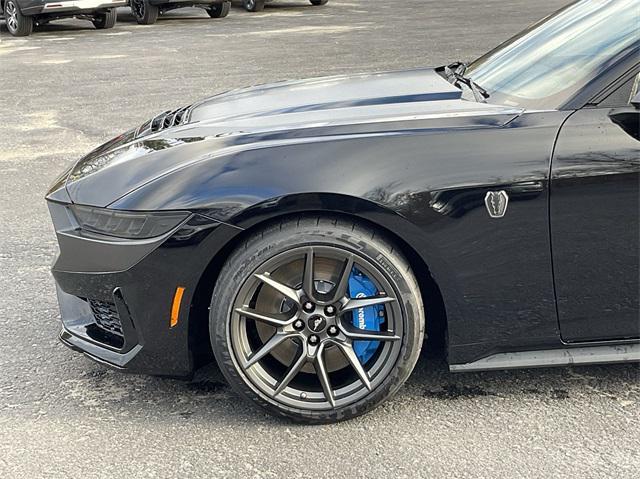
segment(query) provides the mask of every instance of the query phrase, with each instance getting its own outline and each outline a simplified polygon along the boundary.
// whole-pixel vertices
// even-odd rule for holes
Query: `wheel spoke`
[[[331,302],[336,302],[341,299],[347,296],[347,292],[349,284],[349,280],[354,263],[354,258],[352,254],[350,254],[345,261],[339,277],[339,281],[333,289],[331,295],[332,295]]]
[[[274,397],[279,394],[288,386],[291,381],[300,371],[307,361],[306,353],[302,350],[298,358],[291,365],[283,379],[279,382],[277,387],[274,393]]]
[[[279,292],[286,297],[292,300],[298,305],[300,305],[300,298],[298,293],[295,289],[290,287],[271,278],[267,272],[263,274],[255,274],[255,276],[263,282]]]
[[[358,299],[348,299],[346,303],[341,307],[341,313],[371,306],[388,303],[396,301],[396,299],[392,297],[386,296],[377,296],[375,297],[364,298]]]
[[[309,299],[316,302],[316,295],[314,277],[314,264],[315,254],[313,248],[308,248],[305,254],[304,268],[303,275],[303,290]]]
[[[339,347],[346,357],[350,363],[353,368],[356,372],[367,389],[371,391],[372,387],[367,373],[364,369],[351,344],[336,341],[335,344]]]
[[[364,330],[353,328],[345,328],[343,325],[343,332],[349,339],[354,340],[377,341],[397,341],[401,339],[400,336],[396,335],[392,332],[386,331],[382,331]]]
[[[245,307],[235,309],[236,312],[243,316],[265,323],[275,327],[281,327],[286,325],[292,320],[289,318],[287,318],[282,315],[269,315],[257,312],[258,311],[251,310],[244,306]]]
[[[252,355],[244,365],[245,369],[246,369],[252,366],[272,351],[285,340],[291,337],[291,334],[285,333],[277,332],[257,351]]]
[[[325,397],[332,407],[335,407],[335,401],[328,373],[325,366],[323,356],[323,348],[321,347],[316,356],[314,365],[316,370],[317,375],[321,384]]]

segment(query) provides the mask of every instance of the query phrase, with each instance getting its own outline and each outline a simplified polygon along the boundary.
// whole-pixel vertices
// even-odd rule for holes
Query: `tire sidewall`
[[[16,0],[7,0],[4,6],[4,11],[5,23],[10,34],[15,35],[20,29],[20,17],[18,13],[19,12]],[[12,31],[9,25],[8,17],[6,11],[8,3],[9,5],[10,3],[15,10],[16,8],[16,20],[18,23],[16,30]]]
[[[407,275],[408,265],[384,240],[367,238],[355,229],[349,234],[349,228],[319,223],[316,227],[298,225],[295,231],[288,231],[284,234],[278,234],[279,230],[265,232],[260,240],[249,240],[245,248],[233,254],[221,272],[213,294],[210,319],[210,334],[215,357],[223,373],[233,388],[240,394],[273,413],[300,421],[317,423],[334,422],[358,416],[374,408],[395,393],[407,379],[414,367],[420,352],[424,333],[424,319],[418,287],[412,272]],[[230,349],[229,327],[234,304],[240,288],[251,274],[269,259],[294,247],[318,244],[336,246],[363,256],[377,266],[394,288],[394,293],[399,300],[404,325],[404,338],[395,366],[385,379],[370,393],[353,404],[330,410],[318,411],[304,410],[285,405],[271,398],[251,383],[239,366],[234,354]]]
[[[159,7],[150,3],[149,0],[140,0],[143,5],[143,14],[139,16],[133,5],[133,0],[132,0],[130,8],[131,8],[134,17],[139,24],[146,25],[154,24],[156,22],[159,15]]]
[[[112,9],[107,12],[99,16],[92,22],[96,29],[110,29],[114,27],[117,21],[117,13],[116,9]]]
[[[263,10],[264,8],[265,1],[263,0],[243,0],[243,5],[245,9],[246,10],[252,12],[259,12]]]
[[[33,17],[29,16],[23,15],[17,1],[15,0],[7,0],[4,6],[5,26],[6,24],[7,29],[12,36],[28,36],[32,32],[33,28]],[[11,3],[15,9],[16,13],[16,20],[17,24],[16,29],[12,31],[9,26],[8,17],[6,13],[6,8],[8,3]]]
[[[231,2],[225,0],[224,2],[217,3],[211,4],[207,10],[208,13],[211,18],[225,18],[230,11],[231,6]]]

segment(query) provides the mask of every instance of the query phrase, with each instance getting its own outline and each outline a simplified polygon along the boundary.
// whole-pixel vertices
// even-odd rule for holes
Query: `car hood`
[[[362,106],[371,106],[391,104],[402,104],[435,100],[448,100],[460,98],[461,91],[449,83],[432,69],[338,76],[283,82],[234,90],[208,99],[194,105],[191,110],[190,121],[212,121],[252,119],[304,112],[312,118],[314,112],[333,111]]]
[[[340,76],[277,83],[234,90],[210,98],[169,114],[170,121],[158,123],[153,129],[151,121],[100,146],[80,160],[58,180],[48,195],[48,199],[62,199],[61,185],[65,186],[64,196],[75,203],[104,207],[145,184],[190,164],[245,149],[266,148],[282,142],[310,142],[320,138],[374,134],[399,128],[416,119],[433,118],[440,124],[455,127],[455,118],[463,126],[501,126],[519,114],[522,110],[461,99],[463,92],[448,82],[432,68],[408,71]],[[181,120],[173,120],[177,111]],[[166,118],[166,112],[159,119]]]

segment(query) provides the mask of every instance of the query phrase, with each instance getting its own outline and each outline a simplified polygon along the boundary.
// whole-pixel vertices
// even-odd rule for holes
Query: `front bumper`
[[[178,377],[187,377],[192,373],[194,365],[194,343],[209,340],[195,324],[204,325],[209,321],[205,314],[198,314],[193,306],[200,280],[211,260],[228,241],[242,230],[220,223],[200,214],[194,214],[184,223],[162,237],[143,241],[126,241],[89,235],[80,230],[65,204],[49,201],[49,207],[56,231],[60,252],[52,268],[56,284],[62,323],[60,339],[64,344],[106,365],[131,372]],[[177,287],[184,288],[176,323],[171,319]]]
[[[26,15],[51,14],[63,14],[82,13],[109,9],[128,5],[128,0],[62,0],[60,1],[48,1],[22,9],[22,13]]]
[[[58,338],[67,346],[88,356],[97,361],[119,369],[125,369],[131,361],[142,349],[141,339],[136,332],[135,326],[127,312],[126,302],[124,303],[119,289],[114,290],[114,298],[117,298],[120,304],[116,305],[122,314],[118,314],[118,319],[123,328],[123,334],[115,334],[111,331],[105,330],[97,320],[91,307],[88,299],[72,295],[65,292],[56,284],[59,305],[63,325]]]

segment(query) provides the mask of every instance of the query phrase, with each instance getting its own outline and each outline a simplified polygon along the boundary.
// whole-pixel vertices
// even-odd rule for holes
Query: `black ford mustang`
[[[469,65],[456,63],[440,68],[287,82],[232,91],[178,110],[166,112],[94,150],[64,173],[46,194],[61,250],[53,269],[62,317],[61,341],[98,361],[123,370],[186,377],[210,351],[235,390],[273,413],[313,423],[346,419],[370,410],[398,390],[414,368],[426,335],[445,338],[450,370],[459,371],[640,360],[638,220],[640,157],[638,92],[640,39],[633,11],[637,0],[583,1],[569,5]]]

